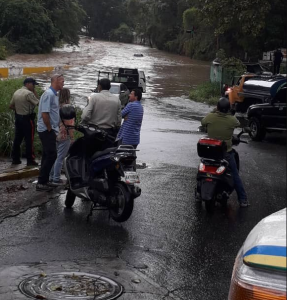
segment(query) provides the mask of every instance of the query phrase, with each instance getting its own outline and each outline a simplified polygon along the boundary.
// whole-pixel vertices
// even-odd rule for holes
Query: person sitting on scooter
[[[226,159],[229,163],[229,164],[234,181],[235,190],[236,190],[240,207],[247,207],[249,204],[247,200],[247,196],[241,179],[238,171],[237,166],[232,148],[232,141],[233,133],[235,128],[240,126],[240,123],[237,118],[230,113],[230,103],[228,99],[224,97],[219,99],[217,105],[217,109],[215,112],[209,113],[206,117],[202,119],[201,124],[207,127],[208,138],[211,138],[225,141],[227,145],[227,150]]]
[[[90,98],[88,104],[84,109],[81,117],[82,123],[91,124],[96,126],[100,129],[104,131],[109,135],[116,138],[118,132],[121,125],[122,118],[121,113],[121,103],[118,97],[109,92],[111,86],[109,78],[104,78],[99,81],[97,89],[99,93],[94,93]],[[107,140],[102,144],[102,151],[106,148],[113,147],[115,142]]]

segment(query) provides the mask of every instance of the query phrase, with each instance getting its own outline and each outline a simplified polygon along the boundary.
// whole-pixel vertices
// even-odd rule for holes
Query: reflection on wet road
[[[78,104],[82,106],[85,96],[89,95],[89,89],[95,87],[95,70],[102,68],[107,69],[117,66],[142,68],[150,79],[148,83],[148,91],[143,102],[145,113],[138,156],[139,160],[148,164],[149,168],[140,170],[142,194],[135,202],[135,208],[130,220],[122,225],[109,220],[105,212],[95,213],[89,224],[84,221],[89,209],[89,203],[78,199],[73,211],[64,209],[63,198],[31,210],[15,218],[5,220],[0,226],[0,264],[7,264],[38,261],[91,260],[97,257],[119,257],[139,270],[161,286],[166,287],[172,295],[185,300],[201,299],[208,300],[226,300],[235,256],[247,235],[254,225],[265,216],[284,207],[286,192],[286,144],[279,135],[268,139],[263,143],[251,142],[247,145],[243,144],[237,147],[241,158],[241,173],[251,205],[248,209],[239,209],[234,194],[225,212],[218,207],[213,215],[206,214],[205,209],[196,207],[194,201],[194,191],[198,160],[196,149],[197,142],[201,134],[197,132],[199,121],[211,108],[203,104],[194,103],[186,98],[187,91],[191,85],[197,84],[208,77],[208,68],[206,64],[139,46],[123,45],[101,42],[101,45],[108,45],[107,54],[89,66],[68,70],[65,74],[67,86],[72,88]],[[133,53],[144,53],[144,58],[133,58]]]

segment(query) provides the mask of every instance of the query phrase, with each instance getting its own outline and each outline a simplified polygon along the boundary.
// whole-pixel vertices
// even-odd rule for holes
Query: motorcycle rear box
[[[223,159],[225,156],[227,149],[227,147],[226,142],[219,140],[207,138],[201,138],[197,144],[197,148],[198,156],[203,158],[212,159]]]

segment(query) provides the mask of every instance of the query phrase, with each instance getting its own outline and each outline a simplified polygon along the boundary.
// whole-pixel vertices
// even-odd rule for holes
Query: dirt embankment
[[[105,50],[102,44],[90,39],[86,38],[81,38],[78,46],[73,46],[65,45],[61,48],[54,48],[52,53],[46,54],[16,54],[9,57],[5,60],[0,62],[0,68],[15,67],[45,67],[52,66],[56,67],[67,66],[76,66],[85,65],[93,61],[97,58],[102,58],[105,54]]]

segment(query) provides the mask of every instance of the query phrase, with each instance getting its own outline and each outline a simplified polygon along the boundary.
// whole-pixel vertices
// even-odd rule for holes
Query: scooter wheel
[[[74,204],[76,196],[70,189],[70,187],[67,191],[65,202],[66,209],[67,208],[71,208]]]
[[[131,216],[133,209],[134,204],[134,200],[132,196],[130,194],[127,188],[124,184],[120,183],[116,183],[114,187],[114,195],[115,202],[111,205],[110,209],[110,213],[113,220],[117,222],[125,222]]]
[[[197,188],[195,188],[194,191],[194,196],[196,204],[198,204],[198,205],[202,203],[202,201],[200,195],[197,191]]]
[[[214,198],[208,201],[205,201],[205,207],[207,212],[209,213],[213,213],[215,208],[215,200]]]

